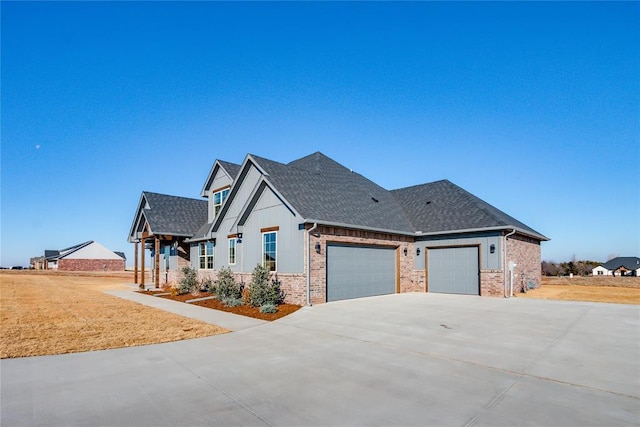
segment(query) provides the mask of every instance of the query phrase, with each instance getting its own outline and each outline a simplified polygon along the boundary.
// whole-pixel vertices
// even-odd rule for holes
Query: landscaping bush
[[[183,276],[179,283],[177,287],[178,294],[181,295],[189,293],[197,293],[199,289],[199,284],[197,278],[197,270],[191,267],[184,267],[182,270]]]
[[[248,300],[251,305],[255,307],[260,307],[267,304],[271,304],[275,306],[283,302],[285,295],[281,288],[281,284],[276,275],[273,281],[269,279],[270,272],[265,266],[258,264],[252,274]]]
[[[260,312],[263,313],[276,313],[277,311],[277,306],[273,304],[269,303],[270,304],[265,304],[260,307]]]
[[[214,281],[208,278],[207,279],[203,279],[201,283],[200,288],[202,292],[208,292],[213,293],[214,287]]]
[[[237,307],[243,305],[243,301],[239,298],[227,297],[221,300],[222,303],[228,307]]]
[[[237,283],[230,268],[226,267],[221,269],[214,284],[212,293],[216,296],[216,298],[222,301],[226,299],[236,299],[241,300],[242,296],[242,289],[241,285]]]

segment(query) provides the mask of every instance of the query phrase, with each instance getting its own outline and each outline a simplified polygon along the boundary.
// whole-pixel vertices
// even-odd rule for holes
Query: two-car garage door
[[[327,244],[327,264],[326,281],[327,301],[332,301],[396,293],[397,261],[396,249],[391,247],[357,246]],[[461,246],[459,247],[427,248],[427,268],[428,292],[479,295],[479,246]]]
[[[479,295],[479,258],[477,246],[467,246],[465,247],[431,248],[427,249],[428,292]]]
[[[327,248],[327,301],[332,301],[395,293],[396,289],[396,249],[386,247],[350,246],[330,244]]]

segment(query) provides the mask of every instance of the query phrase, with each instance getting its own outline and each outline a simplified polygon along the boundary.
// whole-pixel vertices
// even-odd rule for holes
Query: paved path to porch
[[[199,320],[225,328],[232,331],[236,331],[254,327],[267,323],[266,321],[243,316],[203,307],[193,304],[189,304],[168,299],[141,294],[135,291],[138,285],[131,285],[132,290],[122,290],[106,291],[106,293],[142,304],[163,310],[186,317]]]

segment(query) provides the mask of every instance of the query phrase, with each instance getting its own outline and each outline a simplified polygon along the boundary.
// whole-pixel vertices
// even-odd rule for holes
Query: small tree
[[[191,267],[184,267],[182,270],[183,276],[178,285],[178,294],[182,295],[183,294],[197,292],[199,287],[199,283],[197,279],[197,270]]]
[[[248,300],[251,305],[256,307],[260,307],[266,304],[278,305],[283,302],[285,295],[281,288],[281,283],[276,276],[272,281],[269,277],[270,271],[264,266],[259,263],[253,271],[249,292]]]
[[[218,273],[217,278],[213,286],[213,293],[219,300],[234,299],[240,299],[242,296],[242,289],[241,285],[237,283],[230,268],[228,267],[222,267]]]

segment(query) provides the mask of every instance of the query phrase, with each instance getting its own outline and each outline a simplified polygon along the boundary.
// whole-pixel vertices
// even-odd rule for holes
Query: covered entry
[[[327,248],[327,301],[332,301],[395,293],[397,272],[396,257],[396,249],[387,247],[353,246],[330,244]]]
[[[467,246],[465,247],[431,248],[427,248],[427,262],[428,292],[460,294],[479,295],[479,248],[476,246]]]

